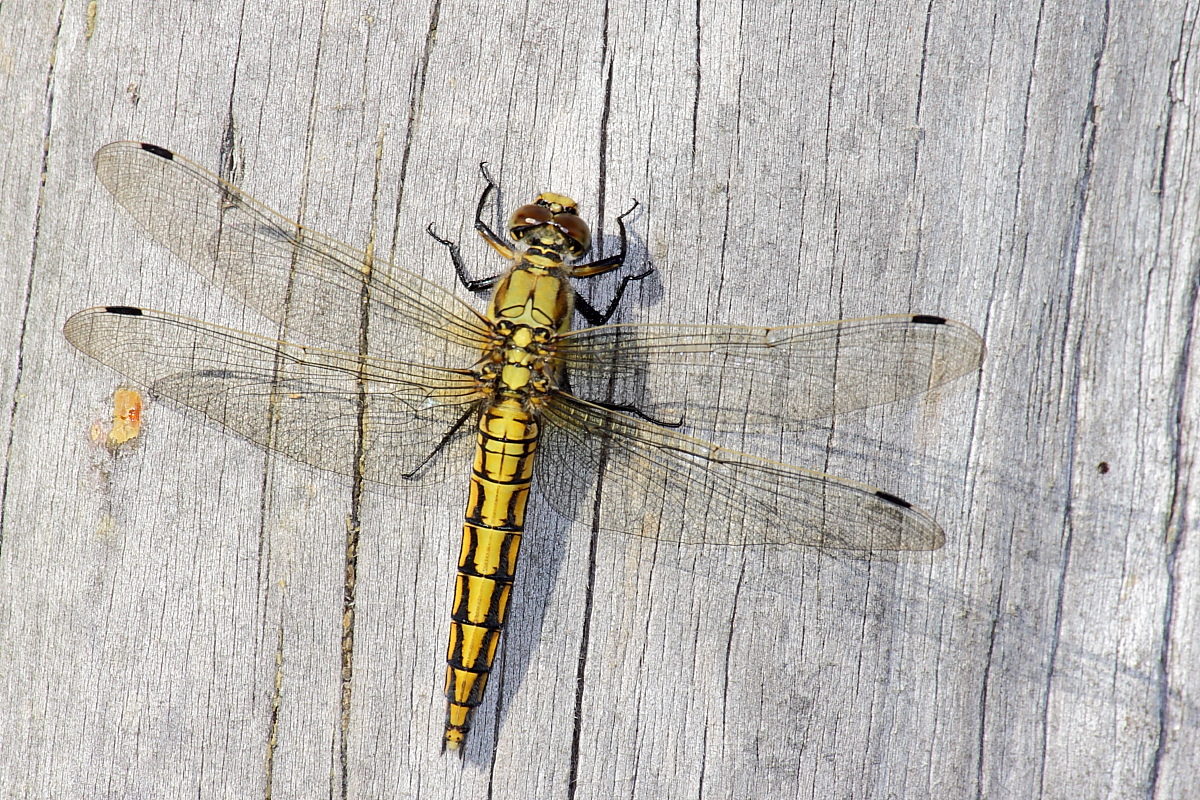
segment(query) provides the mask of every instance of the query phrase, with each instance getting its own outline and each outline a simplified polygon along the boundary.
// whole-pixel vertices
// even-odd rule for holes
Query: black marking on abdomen
[[[512,536],[521,536],[524,532],[524,526],[516,525],[491,525],[468,518],[465,519],[465,527],[471,528],[473,532],[482,531],[494,531],[506,534],[505,543],[506,547],[510,545]],[[474,557],[475,544],[477,546],[476,534],[472,533],[474,543],[470,550],[472,560]],[[492,577],[488,575],[480,575],[483,577]]]
[[[471,482],[468,505],[464,517],[465,521],[478,527],[502,531],[523,532],[524,526],[513,521],[523,517],[524,505],[528,499],[530,484],[528,480],[513,484],[506,484],[477,478]],[[486,485],[487,481],[500,486],[519,486],[511,492],[502,520],[486,517],[481,510],[488,499]]]
[[[460,553],[460,565],[458,569],[460,574],[511,582],[515,575],[516,566],[514,548],[519,549],[520,541],[523,531],[519,526],[495,527],[474,524],[468,520],[464,527],[465,552]],[[499,549],[500,557],[493,573],[481,573],[474,566],[477,561],[481,530],[504,533]]]
[[[482,620],[473,620],[469,617],[471,604],[471,580],[460,570],[456,578],[456,590],[460,602],[452,609],[451,617],[454,622],[475,627],[498,631],[504,627],[503,607],[507,600],[505,593],[506,588],[511,592],[512,580],[501,580],[489,576],[475,579],[494,583],[486,612]]]
[[[519,477],[509,480],[499,479],[472,469],[472,475],[481,480],[503,486],[510,486],[527,485],[531,482],[530,478]]]
[[[465,702],[460,702],[456,700],[450,700],[450,704],[474,709],[481,704],[483,695],[490,669],[490,667],[482,670],[461,669],[462,672],[477,675],[478,679],[473,686]],[[447,690],[447,698],[454,697],[457,693],[457,676],[453,670],[460,668],[451,668],[448,674],[449,678]],[[465,731],[470,729],[467,724],[460,728]]]
[[[484,430],[480,430],[480,436],[485,437],[489,440],[511,444],[530,444],[536,442],[540,437],[540,431],[535,430],[531,435],[519,438],[510,438],[494,434]]]
[[[493,525],[478,519],[473,519],[469,516],[465,516],[465,521],[476,528],[516,534],[523,534],[525,529],[524,525],[504,524]]]
[[[480,667],[473,667],[464,665],[461,660],[461,642],[457,659],[447,658],[447,664],[455,669],[472,674],[480,676],[488,675],[492,670],[491,665]],[[475,707],[479,702],[459,703],[469,707]]]

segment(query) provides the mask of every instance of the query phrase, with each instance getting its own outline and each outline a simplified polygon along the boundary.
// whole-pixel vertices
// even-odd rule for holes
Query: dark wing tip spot
[[[912,316],[911,321],[916,324],[943,325],[947,323],[947,319],[943,317],[932,315],[924,315],[918,314]]]
[[[166,160],[173,160],[174,155],[171,151],[156,145],[148,143],[141,143],[141,148],[146,151],[152,154],[160,157]]]
[[[143,311],[139,308],[126,306],[110,306],[105,307],[105,311],[112,314],[131,316],[139,316],[143,315]]]
[[[875,493],[878,498],[903,508],[912,508],[912,505],[908,502],[896,496],[878,489]]]

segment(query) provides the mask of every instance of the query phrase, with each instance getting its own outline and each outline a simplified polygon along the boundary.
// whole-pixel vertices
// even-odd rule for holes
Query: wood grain
[[[642,2],[235,3],[16,3],[0,5],[0,293],[0,408],[5,450],[0,526],[0,793],[5,797],[356,797],[431,798],[1190,797],[1200,783],[1200,558],[1197,554],[1197,296],[1200,291],[1200,171],[1196,169],[1197,3],[949,4]],[[72,350],[59,331],[69,313],[89,305],[131,303],[251,328],[262,324],[139,233],[93,177],[91,153],[118,138],[151,141],[185,154],[301,222],[451,286],[451,266],[424,226],[458,239],[481,275],[500,265],[470,231],[482,160],[501,183],[504,209],[546,189],[573,195],[611,253],[617,216],[636,196],[635,249],[659,276],[626,296],[625,321],[788,323],[911,311],[955,317],[983,333],[989,350],[982,374],[920,401],[848,416],[801,437],[757,443],[766,452],[880,486],[931,510],[947,529],[948,545],[930,558],[853,561],[815,552],[652,552],[645,542],[592,537],[590,504],[573,521],[533,508],[508,637],[464,761],[440,755],[442,659],[465,482],[409,492],[366,490],[266,454],[150,397],[137,443],[115,452],[90,440],[121,379]],[[585,288],[607,298],[607,277]]]

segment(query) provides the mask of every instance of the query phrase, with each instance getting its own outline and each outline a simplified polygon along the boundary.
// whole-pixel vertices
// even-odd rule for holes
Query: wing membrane
[[[438,480],[442,475],[427,466],[431,455],[455,442],[455,452],[473,445],[472,424],[457,424],[469,417],[479,400],[471,373],[299,346],[160,312],[123,307],[87,309],[70,317],[64,327],[65,336],[80,350],[161,395],[196,410],[233,433],[306,464],[345,475],[363,474],[375,482],[411,486],[414,477]]]
[[[574,394],[610,404],[635,407],[653,419],[708,431],[795,429],[800,423],[920,394],[979,368],[985,351],[979,335],[960,323],[925,315],[898,315],[776,328],[728,326],[616,325],[581,330],[564,336],[555,352],[565,363]]]
[[[117,141],[99,149],[93,159],[98,178],[145,231],[226,292],[272,320],[345,352],[368,352],[376,357],[460,366],[472,364],[485,342],[490,326],[477,312],[442,287],[303,227],[259,203],[255,199],[188,160],[156,146]]]
[[[863,551],[933,550],[945,543],[942,530],[929,514],[875,488],[721,447],[627,415],[596,406],[569,395],[559,395],[542,413],[548,423],[537,476],[542,493],[556,506],[560,498],[571,504],[602,469],[606,501],[600,519],[600,527],[669,542],[729,545],[797,545]]]

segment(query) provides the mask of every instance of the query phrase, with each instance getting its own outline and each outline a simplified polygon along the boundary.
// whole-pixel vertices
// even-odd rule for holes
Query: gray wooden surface
[[[1196,2],[1033,3],[593,2],[272,3],[16,3],[0,4],[0,432],[4,448],[0,521],[0,795],[13,798],[236,797],[434,798],[1195,797],[1200,781],[1200,559],[1197,548],[1197,297],[1200,273]],[[905,311],[943,314],[973,325],[989,345],[984,371],[921,401],[850,416],[781,445],[790,459],[884,487],[930,509],[947,528],[948,545],[935,555],[891,562],[852,561],[818,553],[659,553],[639,541],[592,540],[587,513],[572,521],[534,507],[507,642],[464,760],[440,755],[442,658],[465,484],[355,495],[343,481],[267,455],[164,403],[149,402],[138,443],[114,455],[88,437],[122,379],[72,350],[59,331],[67,315],[90,304],[135,303],[237,325],[255,323],[135,227],[94,179],[89,159],[100,144],[126,138],[157,142],[232,177],[256,197],[312,226],[451,286],[449,263],[423,226],[457,237],[481,274],[500,264],[470,232],[480,160],[491,162],[507,208],[546,188],[576,196],[611,248],[614,217],[636,196],[635,249],[659,268],[656,281],[630,293],[623,320],[793,323]],[[345,592],[348,528],[359,530],[352,621]]]

